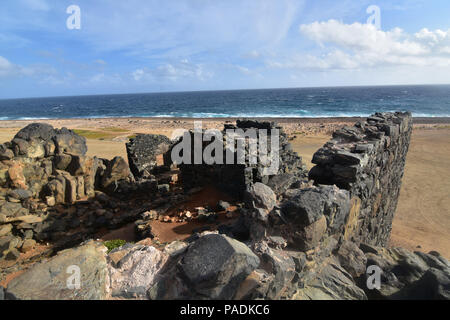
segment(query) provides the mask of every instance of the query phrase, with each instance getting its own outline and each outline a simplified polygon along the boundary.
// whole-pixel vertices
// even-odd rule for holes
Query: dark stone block
[[[222,235],[212,234],[203,236],[190,245],[179,266],[183,275],[188,281],[196,292],[201,295],[213,299],[232,299],[239,285],[259,264],[259,258],[244,244],[238,241]]]
[[[143,178],[150,178],[158,166],[164,165],[164,163],[158,163],[158,156],[163,157],[159,160],[164,160],[163,155],[169,150],[172,143],[169,138],[163,135],[145,134],[140,134],[130,140],[126,145],[128,160],[130,167],[130,169],[136,179]]]

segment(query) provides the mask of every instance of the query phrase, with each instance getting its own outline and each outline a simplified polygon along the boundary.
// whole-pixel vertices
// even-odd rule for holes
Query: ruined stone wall
[[[194,143],[192,143],[191,160],[190,164],[181,164],[178,166],[180,170],[180,179],[184,188],[188,190],[197,187],[213,184],[223,190],[239,198],[241,198],[246,190],[254,183],[259,182],[269,185],[274,190],[276,194],[281,194],[298,181],[307,179],[307,172],[306,167],[299,156],[292,150],[286,134],[281,127],[272,122],[262,122],[250,120],[237,120],[236,125],[226,124],[222,132],[224,139],[223,143],[225,147],[223,151],[224,164],[194,164]],[[231,149],[227,146],[226,135],[227,130],[239,130],[243,130],[244,134],[250,129],[255,129],[259,138],[261,128],[267,135],[267,152],[269,163],[263,164],[258,157],[258,163],[254,164],[249,162],[249,154],[252,152],[249,149],[249,138],[245,139],[245,163],[238,162],[237,154],[234,150],[234,164],[226,164],[227,152]],[[273,129],[278,129],[279,135],[279,166],[276,174],[266,174],[266,169],[270,166],[271,146],[271,133]],[[211,142],[207,141],[203,142],[202,153]],[[194,133],[190,131],[191,141],[194,142]],[[257,143],[262,142],[258,138]]]
[[[264,196],[273,191],[281,210],[263,207],[254,208],[255,197],[250,196],[249,209],[251,218],[248,224],[253,240],[260,240],[268,236],[282,236],[288,245],[305,251],[320,245],[320,240],[330,236],[337,240],[347,240],[374,245],[384,246],[388,244],[392,226],[392,222],[397,205],[412,128],[411,113],[377,113],[351,127],[345,127],[333,133],[333,138],[314,154],[313,161],[316,165],[309,173],[310,182],[304,177],[304,168],[300,158],[292,151],[286,135],[280,130],[280,169],[276,175],[268,176],[259,176],[261,165],[220,165],[190,164],[180,165],[181,181],[186,189],[211,183],[239,196],[251,192],[257,183],[263,184],[271,189]],[[274,123],[244,120],[237,121],[236,125],[226,124],[224,129],[247,128],[267,129],[278,128]]]
[[[356,123],[353,127],[345,127],[335,132],[332,139],[314,154],[312,162],[317,165],[311,169],[309,176],[316,184],[335,185],[350,192],[351,202],[351,207],[344,230],[344,240],[352,240],[385,247],[389,241],[392,226],[392,222],[397,205],[412,128],[411,113],[397,113],[376,113],[365,121]]]

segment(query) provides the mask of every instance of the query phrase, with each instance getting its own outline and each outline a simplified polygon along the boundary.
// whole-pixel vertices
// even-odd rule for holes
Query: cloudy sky
[[[413,0],[385,1],[369,0],[164,0],[2,0],[0,4],[0,98],[113,93],[288,87],[363,85],[450,83],[450,0]],[[67,20],[71,14],[65,12],[71,4],[80,7],[80,29],[67,29]],[[367,12],[367,8],[373,5],[380,7],[381,29],[366,22],[372,14]]]

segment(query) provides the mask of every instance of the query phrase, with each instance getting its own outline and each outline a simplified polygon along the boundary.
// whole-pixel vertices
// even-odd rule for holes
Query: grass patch
[[[81,129],[74,129],[73,131],[77,134],[84,137],[88,139],[106,139],[114,137],[114,135],[110,133],[106,132],[97,131]]]
[[[107,247],[108,250],[107,253],[111,252],[113,249],[118,248],[126,244],[126,240],[116,239],[114,240],[105,241],[103,244]]]
[[[107,127],[103,129],[103,130],[111,132],[120,133],[124,133],[129,131],[126,129],[121,128],[117,127]]]

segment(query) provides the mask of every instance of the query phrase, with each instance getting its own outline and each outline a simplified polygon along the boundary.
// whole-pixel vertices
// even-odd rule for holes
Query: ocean
[[[340,117],[367,116],[375,112],[386,111],[411,111],[415,117],[450,117],[450,85],[425,85],[417,86],[342,87],[316,88],[272,89],[158,93],[102,95],[62,97],[12,99],[0,100],[0,120],[37,119],[76,118],[133,117],[306,117]]]

